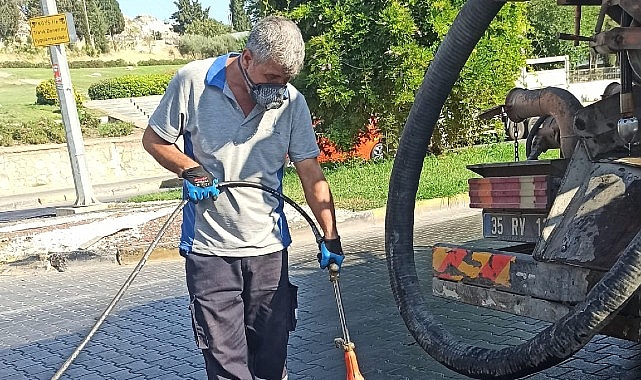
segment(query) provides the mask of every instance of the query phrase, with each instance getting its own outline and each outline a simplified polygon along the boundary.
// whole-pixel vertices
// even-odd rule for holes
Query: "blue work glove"
[[[181,174],[183,181],[184,196],[194,203],[209,198],[216,200],[220,192],[217,187],[218,181],[212,174],[208,172],[201,166],[194,167],[184,170]]]
[[[333,239],[328,239],[324,238],[319,245],[320,251],[317,256],[320,264],[320,268],[323,269],[327,268],[331,263],[335,263],[338,265],[339,269],[344,259],[344,256],[340,240],[340,237]]]

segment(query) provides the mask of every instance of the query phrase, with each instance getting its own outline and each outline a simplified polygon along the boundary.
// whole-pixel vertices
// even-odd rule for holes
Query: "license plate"
[[[541,235],[545,220],[545,216],[538,214],[502,213],[495,213],[485,212],[483,215],[483,235],[487,238],[493,238],[508,241],[536,243]]]

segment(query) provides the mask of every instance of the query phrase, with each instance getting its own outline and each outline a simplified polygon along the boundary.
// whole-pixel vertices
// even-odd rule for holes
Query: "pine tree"
[[[232,26],[235,31],[246,31],[251,29],[251,23],[248,15],[244,7],[244,0],[230,0],[230,11]]]
[[[16,0],[0,0],[0,41],[3,41],[7,39],[11,39],[15,36],[18,29],[18,22],[21,16],[20,9],[18,5]]]
[[[103,0],[86,0],[87,11],[90,27],[90,33],[93,38],[95,46],[101,53],[105,53],[109,52],[109,45],[106,37],[108,30],[108,26],[106,18],[99,5]]]
[[[101,10],[104,16],[106,23],[108,33],[113,37],[115,34],[119,34],[124,30],[125,24],[124,17],[117,1],[115,0],[103,0],[98,3],[98,6]]]
[[[174,2],[179,11],[173,13],[170,19],[176,21],[173,27],[174,31],[180,34],[184,34],[188,25],[197,20],[203,21],[209,18],[209,13],[210,7],[203,9],[202,6],[198,0],[179,0]]]

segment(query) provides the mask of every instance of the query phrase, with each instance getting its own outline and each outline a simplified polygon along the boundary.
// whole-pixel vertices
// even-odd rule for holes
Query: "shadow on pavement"
[[[6,211],[0,212],[0,223],[3,223],[17,221],[34,218],[49,217],[56,217],[56,212],[55,207],[45,207],[41,208],[35,208],[20,210],[16,210]]]
[[[201,379],[205,377],[203,360],[193,341],[181,261],[148,264],[141,279],[134,282],[123,299],[65,374],[64,379]],[[347,322],[356,351],[361,371],[367,380],[390,379],[466,379],[431,359],[415,342],[401,320],[391,293],[384,255],[379,251],[350,252],[349,264],[342,269],[340,283]],[[106,305],[104,298],[120,285],[115,279],[106,290],[102,285],[114,278],[105,271],[95,271],[87,281],[98,286],[85,294],[91,301],[77,301],[72,308],[56,306],[57,289],[41,281],[39,292],[51,292],[51,301],[38,307],[38,315],[28,316],[15,311],[5,323],[11,324],[10,334],[0,340],[4,368],[0,372],[0,379],[49,379],[63,363],[85,336]],[[334,346],[333,340],[341,334],[334,294],[326,272],[319,270],[314,258],[304,261],[298,255],[290,270],[291,282],[299,287],[299,317],[297,327],[290,337],[288,364],[291,380],[332,380],[345,378],[343,352]],[[530,338],[548,324],[543,322],[433,297],[431,293],[431,252],[424,247],[417,247],[415,256],[418,273],[431,311],[449,331],[473,344],[499,346],[518,344]],[[530,377],[534,379],[636,379],[641,365],[641,345],[598,336],[574,357],[558,366]],[[80,284],[66,284],[61,292],[63,299],[85,289],[76,289]],[[82,302],[94,302],[96,298],[103,299],[99,304],[87,305]],[[598,375],[581,371],[594,368]]]

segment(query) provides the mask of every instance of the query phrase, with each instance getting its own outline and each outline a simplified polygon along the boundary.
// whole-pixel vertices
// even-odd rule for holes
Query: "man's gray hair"
[[[246,46],[252,53],[253,58],[260,64],[271,60],[282,67],[285,75],[292,77],[296,76],[302,68],[305,54],[305,45],[300,30],[294,22],[282,16],[267,16],[259,21],[251,30]]]

